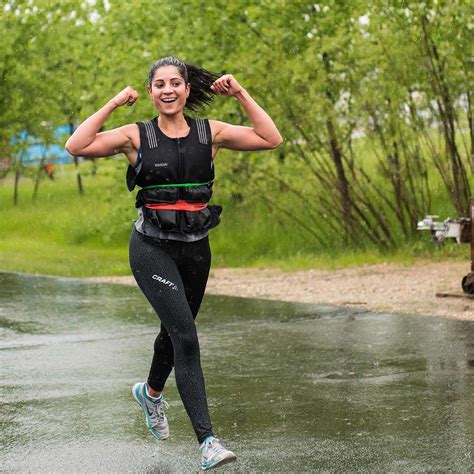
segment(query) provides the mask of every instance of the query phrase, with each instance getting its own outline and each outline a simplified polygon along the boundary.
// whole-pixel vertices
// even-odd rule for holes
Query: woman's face
[[[185,83],[179,72],[178,68],[174,66],[164,66],[157,69],[154,74],[151,84],[147,89],[154,103],[160,114],[171,115],[182,112],[186,103],[186,100],[189,95],[190,89],[190,85]]]

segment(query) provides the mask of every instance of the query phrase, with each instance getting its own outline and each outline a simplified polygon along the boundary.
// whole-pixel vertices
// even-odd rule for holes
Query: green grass
[[[99,167],[99,172],[96,177],[91,174],[90,163],[84,163],[81,167],[85,192],[83,196],[79,194],[76,182],[76,175],[72,166],[66,166],[63,173],[58,170],[55,181],[42,180],[36,201],[32,200],[34,183],[32,179],[24,177],[20,180],[18,206],[13,206],[13,179],[9,177],[4,179],[0,187],[0,197],[2,204],[0,215],[2,225],[0,231],[0,269],[7,271],[16,271],[79,277],[85,276],[129,273],[127,241],[129,230],[132,224],[133,208],[133,200],[126,190],[113,190],[117,187],[112,171],[117,162],[110,161]],[[131,215],[129,224],[123,222],[123,216],[114,222],[117,213],[114,203],[114,199],[130,203]],[[102,232],[105,226],[108,232]]]
[[[0,241],[0,269],[4,271],[26,272],[38,274],[59,275],[73,277],[83,277],[105,275],[126,275],[130,273],[126,248],[98,248],[88,245],[75,246],[67,245],[35,239],[22,238],[18,240]]]
[[[130,273],[128,261],[128,241],[135,217],[134,194],[125,190],[125,160],[100,160],[96,176],[92,174],[91,163],[85,162],[80,165],[85,191],[84,196],[78,193],[75,170],[72,165],[59,167],[55,181],[42,180],[36,202],[32,200],[34,183],[32,177],[21,178],[18,206],[13,205],[13,180],[10,176],[0,182],[0,198],[2,205],[0,212],[0,270],[77,277],[101,275],[124,275]],[[220,192],[217,184],[214,201],[224,203],[222,224],[211,232],[211,243],[213,251],[213,267],[269,267],[294,270],[318,267],[323,268],[336,268],[374,263],[389,262],[410,264],[418,260],[469,260],[469,248],[465,245],[459,246],[449,242],[439,250],[433,245],[426,234],[421,235],[415,241],[389,253],[372,248],[355,250],[336,246],[330,250],[322,250],[295,228],[283,228],[264,206],[232,206]]]
[[[313,268],[336,269],[373,264],[390,263],[404,265],[411,265],[418,262],[439,261],[468,261],[469,255],[467,246],[460,246],[450,243],[440,249],[433,249],[433,244],[430,242],[423,245],[423,250],[418,246],[414,245],[388,253],[382,253],[378,250],[366,251],[342,251],[338,253],[306,254],[304,253],[292,255],[284,260],[262,258],[254,261],[251,266],[254,267],[264,267],[277,268],[288,271],[294,271]]]
[[[458,245],[451,239],[440,247],[434,245],[428,233],[420,233],[415,240],[388,252],[372,247],[361,249],[342,248],[339,244],[332,248],[322,250],[313,243],[304,240],[301,234],[282,229],[272,216],[260,211],[257,218],[252,219],[245,225],[238,225],[239,221],[244,222],[250,217],[239,211],[234,219],[228,219],[228,215],[224,214],[222,226],[215,230],[212,237],[213,257],[215,266],[224,266],[271,267],[291,271],[314,268],[332,269],[370,264],[389,263],[409,265],[419,261],[469,261],[469,245]],[[264,237],[260,234],[264,231]]]

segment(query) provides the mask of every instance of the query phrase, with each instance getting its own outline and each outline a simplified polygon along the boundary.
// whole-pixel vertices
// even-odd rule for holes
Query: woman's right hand
[[[125,105],[131,106],[138,100],[139,96],[138,92],[131,87],[132,86],[127,86],[113,98],[109,101],[114,105],[118,107]]]

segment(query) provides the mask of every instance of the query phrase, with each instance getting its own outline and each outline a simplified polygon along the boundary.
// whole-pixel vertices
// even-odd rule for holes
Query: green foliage
[[[466,0],[416,2],[403,0],[340,1],[327,0],[317,3],[278,0],[209,2],[199,0],[122,2],[117,0],[87,2],[35,0],[6,2],[0,12],[0,26],[4,34],[0,51],[0,138],[5,156],[19,157],[21,151],[11,145],[12,134],[25,129],[51,143],[51,130],[58,124],[78,124],[129,83],[142,95],[136,106],[117,109],[106,124],[107,129],[156,115],[146,91],[147,70],[155,59],[171,54],[214,71],[232,72],[276,121],[286,142],[276,151],[261,153],[220,152],[216,161],[217,175],[215,200],[226,204],[224,225],[215,231],[214,245],[221,263],[253,263],[265,258],[303,259],[308,255],[359,251],[393,253],[416,240],[415,224],[426,214],[454,215],[464,213],[473,182],[472,57],[473,32],[472,5]],[[66,245],[113,245],[125,242],[134,213],[133,197],[123,189],[124,160],[114,167],[99,165],[99,176],[87,175],[87,165],[80,165],[87,196],[102,178],[109,183],[98,197],[94,218],[78,205],[73,227],[65,215],[56,215],[55,227]],[[237,102],[220,96],[204,115],[237,124],[249,124]],[[69,203],[81,198],[69,192],[60,198]],[[34,175],[17,160],[16,168]],[[61,186],[49,188],[54,195]],[[73,186],[75,176],[67,175]]]
[[[128,241],[136,214],[133,204],[133,193],[128,193],[124,184],[124,160],[108,159],[98,163],[96,175],[92,173],[92,165],[88,162],[82,164],[85,193],[81,196],[77,191],[74,167],[69,165],[57,170],[55,181],[46,181],[42,184],[36,202],[32,201],[33,180],[23,176],[18,207],[12,205],[12,180],[7,178],[0,187],[0,198],[3,205],[0,211],[0,266],[2,270],[31,272],[69,276],[120,275],[130,274],[128,259]],[[314,267],[330,268],[388,261],[409,263],[416,259],[467,259],[468,247],[449,243],[440,249],[435,248],[426,235],[420,235],[417,240],[389,253],[381,252],[375,248],[353,249],[335,245],[325,249],[299,231],[298,227],[288,225],[261,203],[236,202],[223,188],[217,187],[215,201],[224,205],[222,224],[211,232],[214,266],[267,266],[290,270]]]

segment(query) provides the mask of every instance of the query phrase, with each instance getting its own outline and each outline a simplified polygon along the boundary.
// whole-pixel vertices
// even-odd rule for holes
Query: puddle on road
[[[216,433],[238,455],[239,461],[222,469],[231,472],[456,471],[466,472],[474,468],[474,326],[472,322],[373,313],[327,306],[297,304],[208,295],[197,320],[211,416]],[[144,472],[196,472],[201,458],[172,376],[164,393],[168,400],[171,438],[160,444],[150,435],[130,391],[133,384],[146,378],[159,321],[138,289],[119,285],[90,283],[73,279],[38,277],[19,274],[0,274],[0,349],[2,380],[1,434],[4,471]]]

